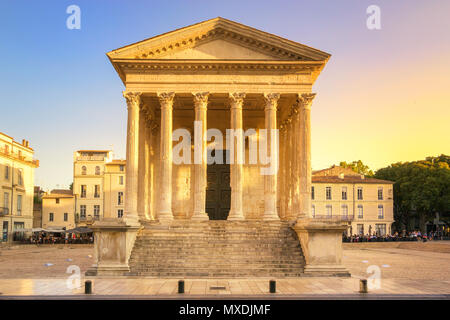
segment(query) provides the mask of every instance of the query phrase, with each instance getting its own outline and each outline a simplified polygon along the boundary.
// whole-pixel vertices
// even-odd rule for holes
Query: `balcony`
[[[0,207],[0,216],[4,216],[9,214],[9,208],[5,207]]]
[[[350,222],[354,220],[354,215],[315,215],[313,218],[313,219],[331,221],[337,221]]]
[[[26,157],[20,154],[12,152],[9,149],[5,148],[0,148],[0,154],[1,154],[11,159],[20,161],[28,163],[34,165],[34,166],[39,167],[39,160],[34,160],[30,157]]]
[[[101,220],[100,219],[100,215],[96,215],[92,216],[92,215],[85,216],[81,216],[78,214],[76,214],[75,217],[75,222],[77,223],[84,222],[90,224],[91,224],[95,221]]]

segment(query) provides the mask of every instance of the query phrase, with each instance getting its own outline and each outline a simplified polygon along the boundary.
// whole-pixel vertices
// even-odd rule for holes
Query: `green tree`
[[[356,161],[354,161],[350,163],[344,162],[346,161],[341,161],[338,165],[345,168],[349,168],[358,173],[361,174],[368,176],[373,176],[374,174],[372,170],[360,160]]]
[[[450,157],[443,155],[437,157],[428,157],[424,160],[401,163],[403,162],[396,163],[384,168],[377,170],[375,174],[376,178],[394,181],[394,218],[398,228],[408,225],[408,221],[413,215],[419,219],[421,231],[425,231],[425,224],[427,220],[431,220],[435,217],[435,213],[440,213],[441,219],[448,222],[450,211],[450,169],[449,167]]]

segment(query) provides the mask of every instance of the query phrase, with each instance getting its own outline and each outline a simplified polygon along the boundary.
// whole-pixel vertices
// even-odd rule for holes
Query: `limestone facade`
[[[382,236],[387,234],[391,234],[391,226],[394,221],[393,212],[393,182],[389,181],[372,178],[359,174],[350,169],[336,166],[330,168],[314,172],[312,179],[312,215],[324,218],[335,218],[349,221],[349,226],[346,231],[347,235],[364,234],[377,234]]]
[[[73,173],[73,190],[75,205],[75,218],[77,226],[88,226],[104,217],[113,217],[115,218],[123,216],[125,193],[125,173],[126,161],[114,159],[112,150],[80,150],[74,152]]]
[[[334,246],[337,250],[326,253],[340,255],[340,247],[334,243],[342,234],[342,226],[335,224],[324,234],[328,222],[321,222],[320,228],[307,223],[311,218],[311,139],[310,116],[313,99],[312,86],[330,57],[328,53],[219,17],[148,39],[111,51],[107,55],[125,86],[123,94],[127,108],[127,146],[126,191],[124,219],[116,223],[109,218],[95,223],[97,273],[111,274],[120,273],[127,269],[133,241],[140,227],[159,224],[171,229],[181,220],[195,230],[195,224],[206,227],[209,220],[229,220],[229,227],[251,220],[261,223],[302,222],[298,229],[301,245],[308,253],[309,269],[313,274],[325,266],[328,273],[345,273],[338,258],[314,259],[317,248]],[[114,257],[103,252],[102,243],[121,251]],[[225,164],[206,160],[213,159],[226,159]],[[274,163],[276,170],[270,170]]]
[[[22,140],[22,143],[16,142],[12,137],[0,132],[0,226],[2,231],[0,241],[5,242],[9,240],[13,240],[12,236],[15,229],[28,229],[33,227],[33,205],[34,183],[34,171],[39,165],[39,161],[34,159],[34,151],[30,146],[28,140]],[[20,237],[22,233],[16,235]]]
[[[74,197],[71,190],[63,190],[57,189],[45,194],[42,198],[42,228],[46,229],[61,230],[63,229],[68,230],[76,227],[75,220],[75,214]]]

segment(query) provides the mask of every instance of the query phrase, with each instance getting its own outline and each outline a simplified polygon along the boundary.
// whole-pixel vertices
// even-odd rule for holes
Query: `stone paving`
[[[413,243],[412,244],[385,243],[344,244],[344,264],[352,274],[352,278],[299,278],[277,279],[277,297],[299,297],[307,295],[320,297],[333,296],[359,295],[359,279],[370,277],[373,271],[367,272],[367,267],[378,268],[381,280],[379,289],[371,289],[369,295],[442,295],[447,299],[450,295],[450,242]],[[0,297],[37,295],[82,297],[84,290],[84,273],[92,263],[92,245],[74,245],[70,246],[58,245],[35,246],[27,245],[8,248],[0,247]],[[184,297],[208,296],[215,297],[270,296],[268,279],[186,279]],[[93,279],[95,295],[137,297],[141,296],[166,297],[181,297],[177,293],[177,279],[154,279],[150,278],[140,279],[101,279]],[[67,279],[71,275],[65,272],[70,265],[79,266],[81,274],[80,287],[70,289],[67,285]],[[220,287],[215,289],[210,287]]]

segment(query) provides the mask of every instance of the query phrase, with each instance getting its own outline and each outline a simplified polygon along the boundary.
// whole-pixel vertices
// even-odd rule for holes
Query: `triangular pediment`
[[[107,54],[110,59],[146,59],[179,60],[270,60],[305,61],[327,61],[330,55],[321,51],[241,24],[219,17],[144,40],[112,51]]]

